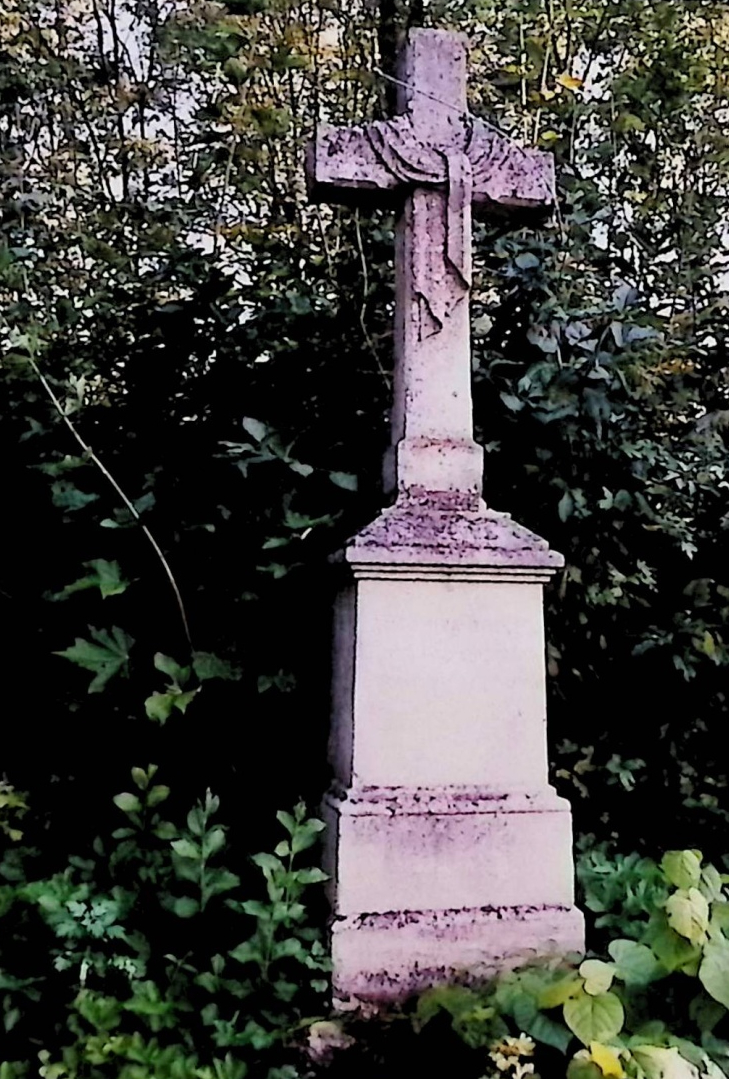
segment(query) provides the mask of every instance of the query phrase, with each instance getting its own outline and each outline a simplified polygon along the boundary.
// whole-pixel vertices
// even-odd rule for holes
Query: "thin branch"
[[[32,355],[28,355],[28,361],[59,415],[89,460],[93,462],[111,485],[130,513],[136,520],[160,561],[174,593],[188,645],[193,650],[192,640],[187,617],[181,593],[168,562],[158,543],[148,528],[142,521],[138,511],[114,477],[83,438],[65,412],[61,403],[46,378],[41,371]]]
[[[379,372],[386,384],[390,381],[383,367],[379,354],[368,330],[365,319],[369,289],[369,277],[367,263],[363,245],[360,224],[359,209],[356,208],[354,218],[356,240],[362,268],[363,280],[363,288],[362,301],[359,312],[359,319],[361,328],[367,344],[376,362]]]

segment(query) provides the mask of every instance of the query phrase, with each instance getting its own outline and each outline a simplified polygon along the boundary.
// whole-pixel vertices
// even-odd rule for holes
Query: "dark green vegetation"
[[[548,595],[550,726],[555,782],[573,801],[578,830],[630,850],[699,846],[718,863],[727,848],[727,530],[727,249],[723,219],[729,175],[726,99],[729,71],[729,25],[724,4],[602,0],[531,0],[423,5],[244,0],[216,3],[150,0],[4,0],[0,17],[0,421],[5,498],[0,603],[4,633],[3,773],[29,800],[22,843],[35,850],[29,880],[69,873],[69,888],[117,886],[88,866],[94,840],[122,823],[112,798],[140,762],[159,761],[171,820],[180,822],[210,786],[225,805],[231,868],[256,895],[243,853],[274,845],[275,810],[304,796],[312,806],[326,782],[330,581],[325,555],[379,507],[379,461],[387,441],[392,287],[392,220],[384,213],[308,207],[302,181],[303,148],[317,115],[345,122],[384,113],[390,94],[374,68],[391,69],[397,36],[408,23],[461,27],[472,33],[471,108],[558,157],[560,212],[556,224],[528,234],[479,223],[473,345],[476,422],[487,452],[486,498],[546,537],[568,560]],[[155,893],[179,898],[169,863]],[[26,857],[10,839],[8,884],[24,880],[11,866]],[[163,936],[165,952],[183,960],[187,944]],[[97,855],[111,875],[115,864],[106,845]],[[167,910],[176,932],[190,924]]]
[[[4,727],[3,767],[62,828],[80,832],[139,758],[164,761],[174,790],[232,789],[249,834],[257,832],[247,812],[321,790],[327,716],[328,604],[325,554],[378,507],[379,460],[387,438],[392,268],[390,218],[307,206],[302,183],[302,150],[318,113],[346,121],[388,107],[373,67],[392,64],[391,37],[419,12],[333,4],[83,4],[12,0],[2,15],[0,287],[6,518],[1,588],[11,706]],[[710,850],[726,820],[726,773],[720,735],[726,721],[727,501],[726,280],[722,209],[729,169],[729,143],[722,127],[729,25],[719,4],[552,2],[429,8],[428,20],[473,31],[472,108],[558,155],[559,223],[529,235],[481,224],[473,331],[477,429],[487,446],[486,497],[547,537],[569,560],[549,595],[551,730],[556,778],[573,800],[580,828],[658,846],[700,840]],[[162,549],[178,584],[195,648],[220,657],[243,673],[239,681],[212,681],[159,731],[145,717],[144,700],[167,684],[152,662],[157,650],[188,666],[190,651],[178,605],[160,560],[121,499],[60,418],[38,373],[84,441],[112,474]],[[55,654],[91,637],[90,625],[105,634],[118,626],[104,687]]]

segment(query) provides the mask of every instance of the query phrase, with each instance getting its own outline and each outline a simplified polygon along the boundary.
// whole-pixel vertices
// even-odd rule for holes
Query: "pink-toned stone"
[[[539,957],[580,953],[584,948],[584,928],[581,916],[573,906],[553,907],[540,905],[536,907],[520,906],[507,908],[487,907],[454,910],[402,911],[342,917],[335,922],[332,935],[332,959],[336,974],[337,1004],[340,1011],[361,1006],[362,1001],[374,1003],[397,1002],[427,988],[449,982],[472,983]]]
[[[343,580],[335,611],[333,706],[330,757],[336,781],[325,802],[327,863],[331,873],[332,937],[335,995],[340,1005],[400,998],[424,986],[454,977],[471,979],[537,954],[580,949],[583,918],[573,905],[570,807],[548,786],[542,587],[563,560],[544,540],[481,501],[483,452],[472,437],[468,298],[471,284],[471,204],[544,213],[552,204],[552,158],[523,149],[466,113],[464,36],[421,29],[410,33],[401,64],[400,114],[393,119],[347,129],[321,127],[309,156],[310,183],[315,197],[342,200],[379,194],[400,204],[396,241],[395,376],[391,450],[384,469],[398,500],[347,544],[336,560]]]
[[[466,36],[434,30],[413,30],[403,52],[400,68],[399,116],[348,129],[321,125],[309,154],[308,170],[312,197],[332,201],[351,201],[353,196],[396,198],[402,202],[396,237],[396,357],[392,432],[393,452],[386,460],[386,484],[402,493],[416,489],[466,492],[478,497],[482,484],[483,450],[472,439],[470,365],[464,361],[470,350],[468,295],[471,285],[471,204],[478,203],[488,209],[542,215],[553,206],[554,175],[551,155],[525,149],[468,113],[466,95]]]

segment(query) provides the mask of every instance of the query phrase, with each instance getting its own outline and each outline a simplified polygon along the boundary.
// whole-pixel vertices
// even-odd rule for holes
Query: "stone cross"
[[[441,31],[414,30],[405,45],[400,72],[400,112],[394,119],[348,128],[320,127],[310,154],[309,176],[313,197],[340,201],[376,194],[400,207],[396,246],[395,384],[392,447],[386,469],[399,497],[346,544],[338,559],[341,577],[334,618],[333,700],[330,754],[334,783],[324,802],[326,865],[331,878],[331,937],[335,999],[341,1006],[401,998],[437,982],[484,975],[538,953],[579,951],[583,943],[583,919],[574,906],[570,807],[548,784],[542,587],[563,560],[546,542],[481,500],[482,451],[473,439],[470,384],[469,295],[471,284],[471,206],[480,203],[492,211],[544,213],[553,201],[552,159],[524,149],[466,112],[465,38]]]
[[[309,175],[312,197],[321,201],[387,198],[401,204],[396,242],[395,380],[392,419],[393,451],[386,466],[386,485],[402,494],[421,491],[458,493],[473,498],[481,495],[483,451],[474,441],[471,409],[469,299],[472,280],[471,251],[471,204],[480,204],[493,211],[543,213],[553,205],[554,176],[551,155],[523,148],[468,112],[466,93],[466,36],[437,30],[411,30],[399,67],[399,116],[355,127],[320,126],[310,152]]]

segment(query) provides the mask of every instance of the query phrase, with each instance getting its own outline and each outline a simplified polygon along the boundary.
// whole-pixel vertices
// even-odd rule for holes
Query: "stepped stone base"
[[[334,921],[331,936],[334,976],[335,1007],[341,1010],[358,1007],[361,1003],[383,1003],[401,1000],[435,985],[453,982],[470,983],[541,956],[579,952],[584,946],[584,924],[581,912],[571,906],[509,907],[430,911],[391,912],[344,917]]]

